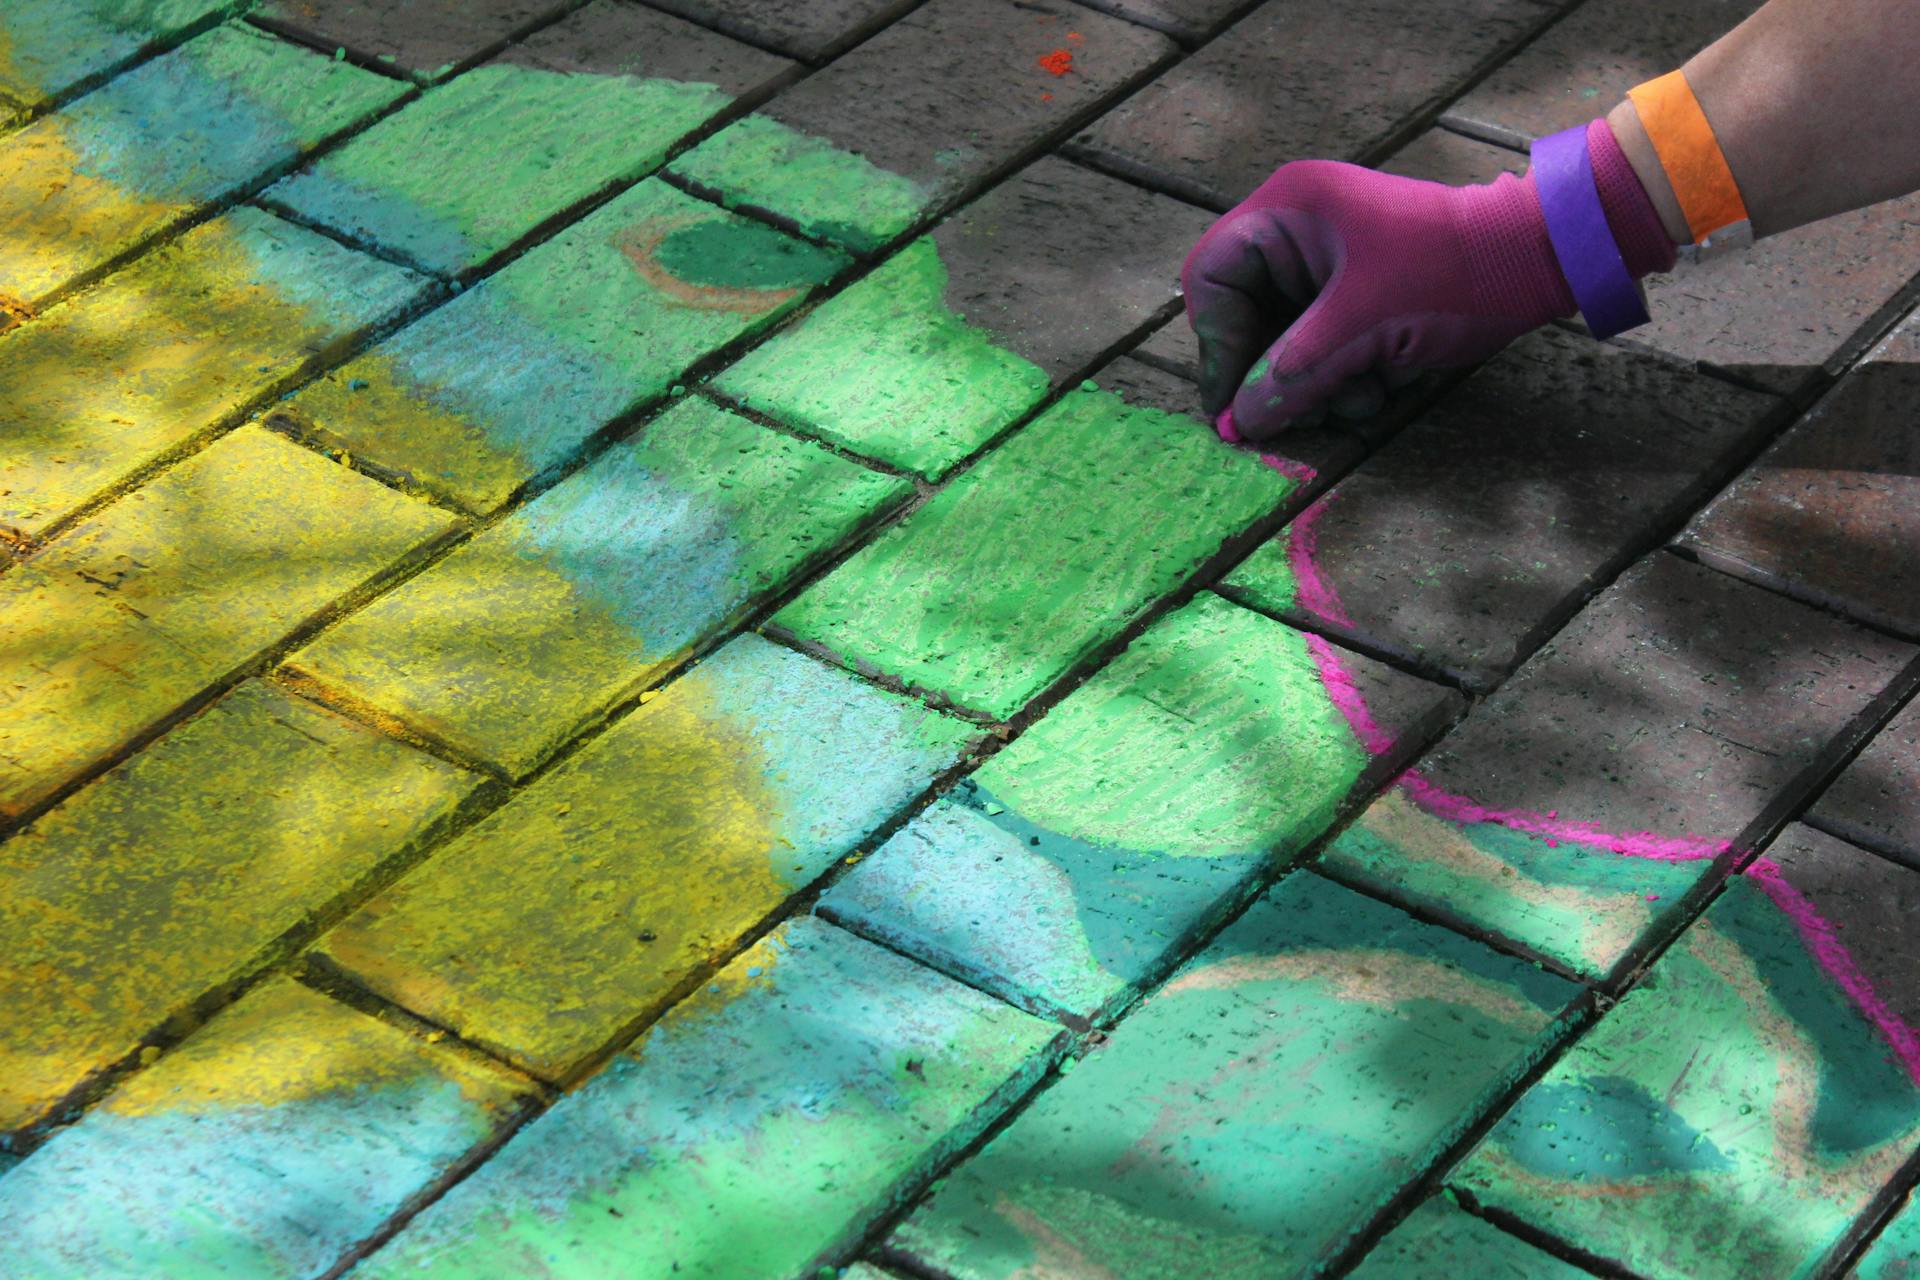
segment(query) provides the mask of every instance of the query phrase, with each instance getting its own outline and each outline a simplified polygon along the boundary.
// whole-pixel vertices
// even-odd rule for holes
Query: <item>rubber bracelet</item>
[[[1554,253],[1576,303],[1594,337],[1607,338],[1650,320],[1643,296],[1623,260],[1601,204],[1586,140],[1585,124],[1534,141],[1531,147],[1532,173]]]
[[[1629,96],[1673,190],[1693,237],[1695,254],[1753,243],[1749,214],[1715,134],[1684,74],[1677,70],[1630,89]]]

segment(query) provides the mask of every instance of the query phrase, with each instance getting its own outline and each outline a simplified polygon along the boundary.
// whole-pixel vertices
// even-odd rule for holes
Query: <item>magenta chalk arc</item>
[[[1541,813],[1493,807],[1440,787],[1415,769],[1408,769],[1393,784],[1415,805],[1432,816],[1458,825],[1492,824],[1543,837],[1550,848],[1564,842],[1634,858],[1670,862],[1712,859],[1733,853],[1731,841],[1691,836],[1663,836],[1652,832],[1614,833],[1585,822],[1562,819],[1557,812]],[[1787,881],[1776,862],[1759,856],[1742,871],[1790,921],[1813,960],[1890,1047],[1916,1085],[1920,1085],[1920,1034],[1893,1010],[1877,992],[1830,922],[1807,896]],[[1321,575],[1315,562],[1314,524],[1333,500],[1329,494],[1297,517],[1286,533],[1288,555],[1300,606],[1334,625],[1352,625],[1333,586]],[[1308,644],[1327,695],[1342,714],[1360,745],[1372,755],[1385,755],[1394,741],[1375,721],[1358,686],[1342,664],[1336,647],[1320,637],[1309,635]],[[1224,413],[1218,423],[1223,439],[1231,429],[1230,415]]]

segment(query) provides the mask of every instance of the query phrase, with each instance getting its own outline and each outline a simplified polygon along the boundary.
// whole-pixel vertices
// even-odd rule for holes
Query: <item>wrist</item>
[[[1646,196],[1651,203],[1670,242],[1678,246],[1692,242],[1684,212],[1631,99],[1624,99],[1603,118],[1617,146],[1625,157]]]

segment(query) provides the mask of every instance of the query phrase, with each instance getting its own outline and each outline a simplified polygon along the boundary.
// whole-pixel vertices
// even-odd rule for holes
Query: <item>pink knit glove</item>
[[[1209,415],[1222,413],[1222,435],[1259,440],[1289,426],[1317,425],[1329,411],[1359,418],[1378,410],[1388,391],[1427,370],[1471,365],[1495,353],[1519,335],[1577,309],[1549,240],[1531,174],[1521,180],[1504,173],[1493,184],[1459,187],[1398,177],[1339,162],[1299,161],[1286,164],[1204,235],[1187,257],[1182,276],[1188,317],[1201,342],[1201,397]],[[1603,119],[1589,125],[1588,142],[1602,204],[1629,271],[1635,278],[1673,266],[1674,249],[1638,179]]]

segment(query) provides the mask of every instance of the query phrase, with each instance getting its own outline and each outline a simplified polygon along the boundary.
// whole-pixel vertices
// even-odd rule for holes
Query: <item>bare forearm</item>
[[[1717,137],[1747,207],[1756,237],[1767,235],[1920,189],[1920,4],[1915,0],[1773,0],[1684,65],[1685,75]],[[1608,122],[1676,242],[1691,240],[1678,204],[1632,103],[1624,100],[1609,113]]]

